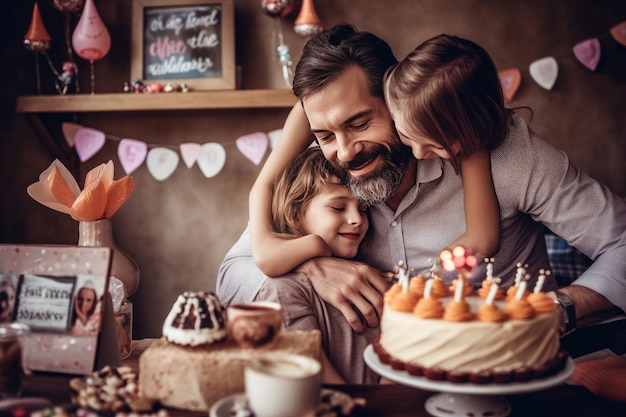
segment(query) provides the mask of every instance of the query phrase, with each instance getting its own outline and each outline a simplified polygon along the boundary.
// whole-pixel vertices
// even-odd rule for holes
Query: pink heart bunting
[[[184,143],[180,145],[180,152],[185,163],[188,168],[191,168],[196,161],[201,150],[201,145],[197,143]]]
[[[543,88],[547,90],[551,90],[556,82],[558,74],[558,64],[555,58],[551,57],[544,57],[531,63],[529,67],[529,71],[532,78]]]
[[[62,131],[65,139],[67,143],[70,147],[73,147],[75,143],[74,139],[76,131],[77,131],[82,128],[83,128],[83,126],[78,124],[68,122],[64,122],[63,124],[62,122]]]
[[[601,48],[599,39],[595,38],[585,40],[575,45],[573,49],[574,54],[578,61],[582,63],[586,67],[592,71],[595,71],[597,67],[600,60],[601,52]]]
[[[515,68],[503,70],[498,72],[505,102],[508,103],[512,100],[518,89],[521,83],[521,74],[520,69]]]
[[[148,170],[155,179],[161,181],[167,179],[175,170],[179,162],[179,158],[178,153],[168,148],[162,147],[158,147],[150,150],[147,156],[146,162]]]
[[[80,128],[75,132],[74,137],[75,147],[78,155],[81,162],[85,162],[95,155],[104,145],[106,140],[105,135],[102,131],[90,128]]]
[[[118,145],[118,157],[126,174],[130,174],[138,168],[145,160],[147,153],[147,144],[141,141],[127,138],[123,138]]]
[[[221,171],[225,164],[226,154],[224,147],[218,143],[207,143],[202,145],[200,153],[197,160],[198,165],[203,173],[207,178],[211,178],[215,176]]]
[[[610,32],[613,38],[619,43],[624,46],[626,46],[626,21],[625,21],[611,28]]]
[[[236,144],[239,151],[256,165],[259,165],[265,154],[268,146],[268,137],[266,133],[262,132],[257,132],[242,136],[236,140]]]

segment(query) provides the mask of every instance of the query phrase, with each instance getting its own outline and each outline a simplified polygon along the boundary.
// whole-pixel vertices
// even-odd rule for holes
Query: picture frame
[[[186,84],[190,90],[221,90],[236,89],[234,15],[234,0],[133,0],[132,12],[131,61],[131,80],[138,79],[147,84],[156,83]]]
[[[42,245],[0,244],[0,316],[0,323],[16,323],[27,326],[31,333],[21,337],[24,367],[30,370],[63,374],[86,375],[100,367],[102,363],[120,363],[120,358],[113,315],[113,307],[107,292],[112,254],[110,248],[61,245]]]

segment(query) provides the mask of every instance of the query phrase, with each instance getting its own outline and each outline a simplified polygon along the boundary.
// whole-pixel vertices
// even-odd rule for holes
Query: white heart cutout
[[[178,153],[168,148],[160,147],[151,149],[148,153],[146,163],[150,174],[157,180],[162,181],[168,178],[175,170],[179,162],[179,158]]]
[[[200,153],[198,156],[197,163],[205,177],[211,178],[219,174],[225,165],[226,157],[226,153],[224,147],[218,143],[213,142],[202,145]]]
[[[532,78],[543,88],[547,90],[551,90],[556,82],[558,75],[558,63],[554,57],[544,57],[531,63],[529,67],[529,71]]]

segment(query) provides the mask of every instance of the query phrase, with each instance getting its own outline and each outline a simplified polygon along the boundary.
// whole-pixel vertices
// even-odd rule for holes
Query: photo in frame
[[[236,84],[234,24],[234,0],[133,0],[131,48],[131,80],[140,79],[145,83],[178,84],[186,84],[192,90],[220,90],[235,89]]]
[[[17,322],[29,326],[30,334],[22,338],[24,366],[30,370],[67,374],[85,375],[99,368],[98,357],[107,357],[106,361],[120,361],[114,327],[112,307],[108,290],[108,281],[112,251],[108,247],[50,246],[0,244],[0,322]],[[107,326],[113,329],[105,332]]]

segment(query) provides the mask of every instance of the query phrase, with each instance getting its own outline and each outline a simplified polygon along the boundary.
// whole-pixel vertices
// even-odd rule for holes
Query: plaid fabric
[[[559,287],[567,286],[580,276],[591,264],[593,261],[574,248],[568,245],[564,239],[556,235],[547,232],[545,235],[546,244],[551,266],[552,273],[555,277]]]

